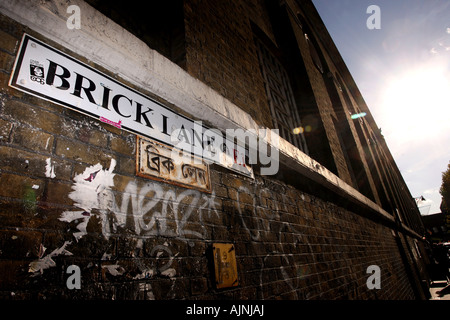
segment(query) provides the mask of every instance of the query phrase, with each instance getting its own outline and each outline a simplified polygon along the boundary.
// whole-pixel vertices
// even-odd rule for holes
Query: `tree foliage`
[[[450,214],[450,163],[449,163],[446,171],[442,173],[442,184],[440,188],[440,193],[442,197],[442,200],[440,208],[442,213]]]

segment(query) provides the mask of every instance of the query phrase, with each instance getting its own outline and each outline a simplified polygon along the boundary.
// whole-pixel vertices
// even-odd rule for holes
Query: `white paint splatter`
[[[50,137],[48,137],[46,141],[46,145],[45,148],[47,151],[47,149],[49,145]]]
[[[173,268],[169,268],[161,272],[161,275],[171,277],[169,278],[175,277],[176,273],[176,270]]]
[[[147,283],[140,283],[139,286],[139,299],[155,300],[154,293],[153,295],[153,290],[151,284]]]
[[[72,253],[65,249],[67,245],[71,244],[71,242],[67,241],[65,241],[62,247],[59,248],[52,251],[51,253],[44,257],[34,261],[29,264],[29,272],[35,273],[40,272],[40,274],[42,274],[44,270],[49,268],[51,267],[55,267],[56,265],[55,261],[52,258],[59,255],[72,255]],[[45,247],[42,253],[42,255],[44,250],[45,252]]]
[[[102,222],[102,232],[105,237],[109,239],[110,227],[107,221],[107,212],[113,207],[114,199],[111,189],[114,184],[113,179],[115,175],[113,171],[116,165],[116,159],[111,159],[110,168],[106,170],[99,164],[86,168],[83,173],[76,175],[74,179],[73,191],[69,194],[69,198],[73,200],[75,206],[79,207],[83,211],[68,211],[64,212],[59,220],[69,222],[76,220],[83,220],[76,227],[81,231],[73,234],[77,241],[87,233],[86,228],[90,218],[93,213],[93,209],[97,209],[95,214],[98,214]]]
[[[119,265],[117,264],[113,264],[115,265],[104,265],[103,264],[102,269],[106,269],[111,275],[115,276],[122,275],[125,271],[125,269]]]
[[[2,93],[0,93],[0,108],[3,108],[5,105],[6,100],[7,102],[6,96]]]
[[[107,254],[106,252],[102,255],[101,260],[111,260],[112,256],[112,254]]]
[[[49,178],[55,178],[56,176],[54,172],[54,165],[52,165],[51,160],[51,158],[47,158],[46,161],[46,169],[45,176]]]
[[[97,164],[88,168],[81,174],[75,176],[73,190],[69,195],[70,198],[75,201],[75,205],[83,209],[88,212],[95,208],[102,209],[99,197],[105,190],[109,190],[114,184],[113,179],[115,175],[112,173],[116,165],[116,160],[112,158],[109,170],[103,170],[103,167],[99,164]]]
[[[83,221],[77,225],[78,230],[80,230],[80,232],[76,232],[73,234],[75,238],[77,241],[83,236],[87,233],[86,229],[90,216],[89,214],[87,217],[85,211],[65,211],[67,212],[63,212],[61,218],[58,219],[61,221],[71,222],[79,219]]]
[[[142,279],[147,279],[153,277],[153,276],[155,273],[154,269],[144,269],[141,274],[136,275],[133,279],[137,280]]]

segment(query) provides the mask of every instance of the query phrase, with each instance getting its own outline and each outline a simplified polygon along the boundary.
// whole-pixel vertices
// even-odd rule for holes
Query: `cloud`
[[[437,188],[435,189],[428,189],[424,191],[424,194],[431,194],[439,192],[439,189]]]
[[[447,28],[446,31],[449,35],[450,33],[450,28]]]

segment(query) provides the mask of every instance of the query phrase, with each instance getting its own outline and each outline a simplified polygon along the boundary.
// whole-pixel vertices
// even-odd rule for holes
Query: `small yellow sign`
[[[213,251],[215,270],[216,288],[223,288],[234,287],[238,285],[238,279],[237,266],[236,261],[235,248],[233,244],[215,243],[213,246]]]

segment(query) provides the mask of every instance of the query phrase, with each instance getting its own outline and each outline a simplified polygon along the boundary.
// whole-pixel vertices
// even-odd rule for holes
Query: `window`
[[[285,2],[267,0],[264,1],[271,26],[271,31],[270,35],[258,28],[256,24],[252,26],[256,39],[262,75],[264,79],[266,92],[273,117],[274,127],[280,129],[280,135],[331,171],[337,175],[337,171],[328,137],[324,125],[298,42],[300,36],[305,35],[301,28],[302,22],[296,16]],[[279,82],[282,86],[275,86]],[[279,99],[280,95],[284,99]]]
[[[307,153],[307,146],[302,132],[303,128],[300,119],[288,75],[284,67],[262,42],[256,39],[256,44],[258,51],[258,56],[263,77],[267,96],[273,120],[274,129],[279,129],[281,138],[282,137],[301,150]]]

